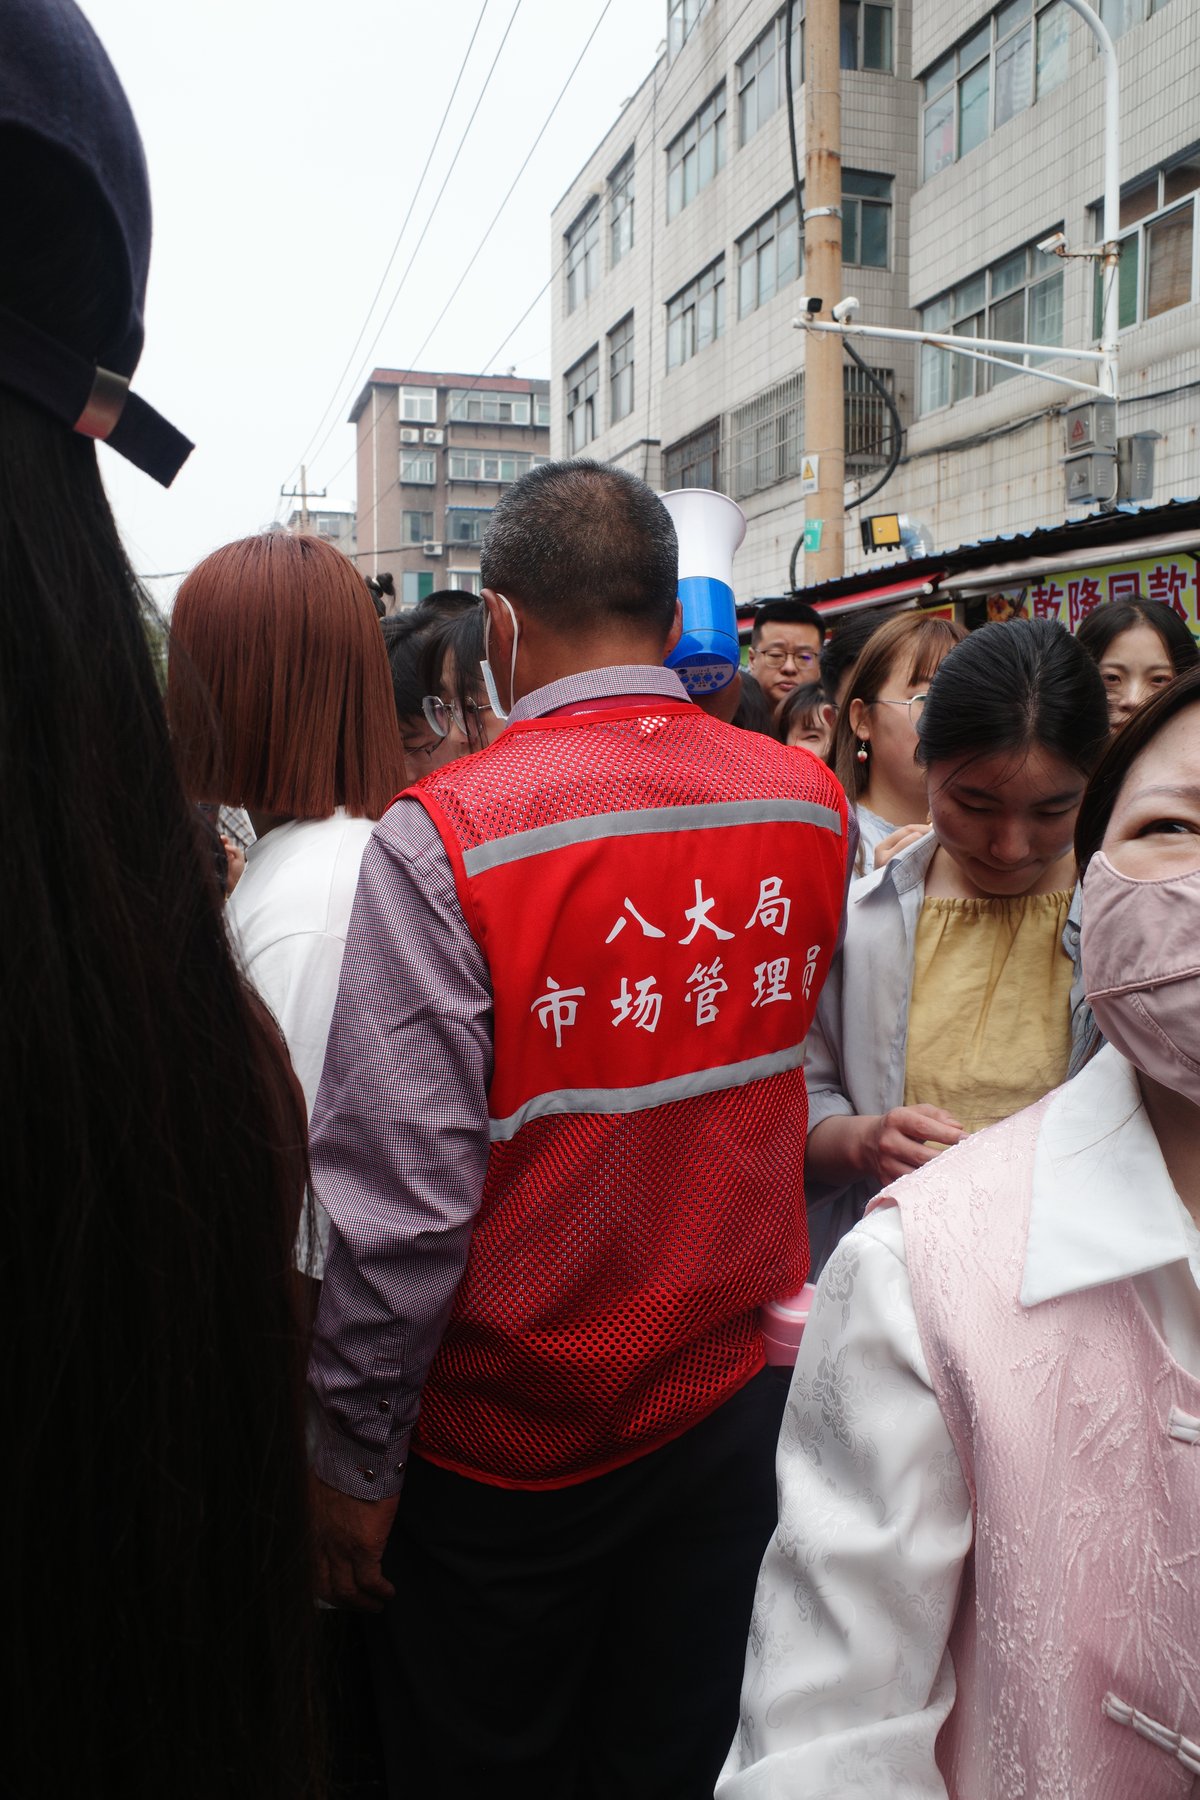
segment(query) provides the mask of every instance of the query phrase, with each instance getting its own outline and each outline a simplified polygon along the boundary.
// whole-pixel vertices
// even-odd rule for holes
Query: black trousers
[[[766,1369],[694,1430],[634,1463],[576,1486],[547,1492],[510,1491],[475,1482],[413,1458],[383,1565],[398,1594],[372,1632],[372,1658],[391,1800],[517,1796],[526,1800],[708,1800],[735,1730],[746,1639],[757,1572],[775,1522],[774,1453],[790,1371]]]

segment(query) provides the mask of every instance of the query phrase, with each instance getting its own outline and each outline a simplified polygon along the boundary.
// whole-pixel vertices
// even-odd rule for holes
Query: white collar
[[[1108,1044],[1052,1100],[1042,1120],[1036,1147],[1029,1224],[1020,1301],[1027,1307],[1073,1292],[1127,1278],[1182,1260],[1189,1263],[1194,1280],[1200,1285],[1200,1237],[1171,1180],[1140,1095],[1135,1069]]]

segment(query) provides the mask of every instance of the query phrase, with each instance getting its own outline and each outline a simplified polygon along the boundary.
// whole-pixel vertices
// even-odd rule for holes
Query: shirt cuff
[[[402,1432],[384,1446],[368,1446],[337,1431],[309,1388],[308,1395],[307,1440],[310,1466],[319,1479],[340,1492],[364,1500],[377,1500],[395,1496],[402,1487],[409,1453],[410,1431]]]
[[[807,1135],[811,1135],[812,1131],[827,1118],[837,1116],[854,1116],[854,1106],[847,1096],[836,1090],[819,1090],[808,1094],[808,1112]]]

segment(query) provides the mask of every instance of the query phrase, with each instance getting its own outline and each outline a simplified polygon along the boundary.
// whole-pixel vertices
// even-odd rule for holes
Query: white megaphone
[[[713,490],[688,488],[668,492],[660,496],[675,525],[679,549],[679,595],[683,616],[683,636],[666,661],[692,696],[718,691],[732,680],[741,660],[732,578],[733,557],[745,537],[746,519],[742,509],[728,497]]]

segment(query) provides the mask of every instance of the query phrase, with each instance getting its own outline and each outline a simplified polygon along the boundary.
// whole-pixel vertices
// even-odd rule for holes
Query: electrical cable
[[[892,426],[890,437],[891,447],[887,466],[871,488],[844,504],[843,510],[851,510],[874,496],[891,479],[900,460],[903,444],[903,426],[894,398],[878,375],[859,355],[847,339],[842,338],[843,347],[858,368],[880,395],[888,412]],[[795,119],[794,88],[791,50],[793,38],[795,0],[787,0],[784,55],[788,134],[798,234],[803,243],[803,207]],[[788,574],[789,590],[794,596],[797,591],[796,579],[798,558],[803,544],[802,531],[791,550]]]

